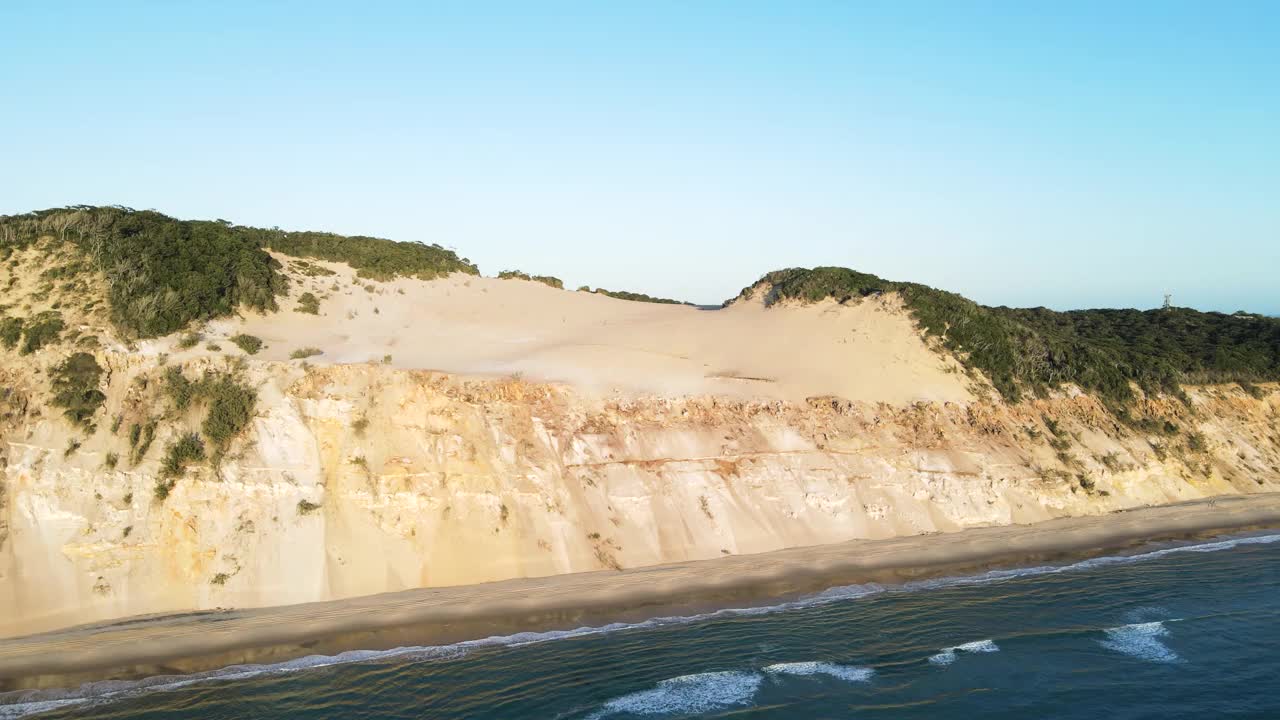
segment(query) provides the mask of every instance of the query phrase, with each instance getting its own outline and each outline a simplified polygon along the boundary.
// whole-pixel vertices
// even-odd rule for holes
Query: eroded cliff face
[[[200,424],[199,402],[182,412],[165,405],[162,357],[99,350],[97,357],[107,371],[103,418],[87,438],[47,405],[47,384],[37,361],[0,366],[0,460],[0,635],[11,635],[143,613],[303,602],[403,589],[643,565],[848,540],[955,530],[976,525],[1018,523],[1222,494],[1280,490],[1280,390],[1268,385],[1257,398],[1231,386],[1189,388],[1190,406],[1159,399],[1144,401],[1151,435],[1120,425],[1091,397],[1069,393],[1012,407],[994,400],[895,406],[816,396],[800,402],[584,394],[568,386],[507,379],[479,379],[370,364],[311,367],[299,362],[242,362],[237,371],[259,393],[253,420],[218,463],[190,467],[164,499],[157,497],[161,447]],[[158,417],[153,446],[140,457],[127,429]],[[229,358],[201,357],[185,364],[190,372],[233,367]]]

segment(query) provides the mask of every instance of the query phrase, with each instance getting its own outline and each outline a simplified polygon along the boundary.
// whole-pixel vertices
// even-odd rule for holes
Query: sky
[[[986,304],[1057,307],[1158,307],[1167,291],[1175,304],[1210,310],[1280,311],[1280,2],[749,2],[233,2],[73,2],[6,0],[0,4],[0,215],[78,203],[153,208],[174,216],[415,240],[456,248],[489,275],[508,268],[561,277],[567,284],[630,290],[709,304],[728,299],[768,270],[834,264],[956,291]]]

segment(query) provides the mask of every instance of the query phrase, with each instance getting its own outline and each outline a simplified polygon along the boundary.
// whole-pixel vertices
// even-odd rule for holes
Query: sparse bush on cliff
[[[250,355],[256,354],[262,348],[263,344],[262,340],[258,337],[242,333],[232,337],[231,341],[238,346],[241,350]]]
[[[219,453],[244,429],[252,418],[257,396],[254,389],[240,382],[232,376],[224,374],[206,375],[199,385],[199,394],[210,403],[208,415],[202,425],[203,432]]]
[[[167,395],[178,410],[186,410],[195,394],[194,383],[187,379],[179,367],[171,367],[166,370],[164,377],[164,388]]]
[[[173,478],[179,476],[187,465],[204,460],[206,456],[204,444],[199,435],[195,433],[188,433],[168,445],[161,466],[161,477],[166,478]]]
[[[92,427],[91,418],[102,405],[106,398],[99,388],[100,381],[103,370],[93,355],[83,352],[77,352],[50,370],[54,405],[63,408],[63,413],[72,423],[85,428]]]
[[[302,348],[296,349],[290,353],[290,359],[303,359],[323,354],[323,351],[318,348],[312,347],[306,347]]]
[[[298,299],[296,309],[299,312],[316,315],[319,315],[319,299],[312,292],[304,292]]]
[[[564,289],[563,281],[553,276],[531,275],[518,270],[507,270],[499,273],[497,278],[504,279],[519,279],[541,283],[557,289]]]

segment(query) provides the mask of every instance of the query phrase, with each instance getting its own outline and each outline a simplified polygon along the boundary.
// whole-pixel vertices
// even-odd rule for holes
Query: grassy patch
[[[296,349],[290,353],[290,359],[303,359],[324,354],[323,351],[318,348],[312,347],[305,347],[303,348]]]

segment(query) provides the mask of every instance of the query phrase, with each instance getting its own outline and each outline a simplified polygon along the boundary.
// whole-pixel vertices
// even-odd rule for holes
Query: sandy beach
[[[94,680],[197,672],[240,663],[272,663],[307,655],[339,653],[346,650],[435,645],[516,632],[564,629],[704,611],[711,608],[760,604],[836,586],[869,582],[888,583],[977,572],[993,568],[1063,562],[1095,555],[1121,553],[1148,542],[1280,526],[1280,493],[1225,497],[1133,510],[1101,516],[1058,519],[1036,524],[971,529],[954,533],[853,542],[618,571],[606,571],[382,594],[346,600],[244,610],[231,610],[148,617],[0,640],[0,690],[40,687],[63,687]]]

